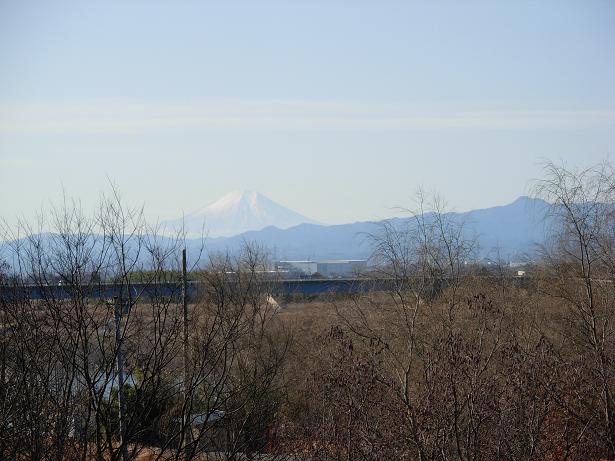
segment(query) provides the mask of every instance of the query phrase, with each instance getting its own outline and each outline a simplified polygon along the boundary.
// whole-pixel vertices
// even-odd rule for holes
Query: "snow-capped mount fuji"
[[[223,237],[236,235],[248,231],[257,231],[273,225],[280,229],[286,229],[304,223],[316,223],[315,221],[283,206],[255,191],[244,190],[242,191],[234,191],[207,205],[190,213],[181,218],[163,223],[167,229],[176,230],[181,229],[183,224],[187,236],[200,236],[204,230],[210,237]]]

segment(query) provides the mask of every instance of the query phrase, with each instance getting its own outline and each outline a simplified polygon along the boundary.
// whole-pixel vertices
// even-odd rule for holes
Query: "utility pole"
[[[120,441],[122,461],[128,461],[128,450],[126,438],[125,401],[124,386],[125,382],[124,369],[124,364],[122,332],[122,320],[123,304],[121,296],[115,298],[114,314],[115,320],[116,365],[117,369],[118,387],[119,417],[119,421]]]
[[[189,447],[184,453],[185,459],[190,459],[189,452],[191,448],[192,436],[191,415],[190,409],[192,404],[188,402],[189,398],[189,362],[188,323],[189,319],[188,314],[187,283],[187,264],[186,249],[182,250],[182,287],[181,292],[183,312],[183,390],[184,404],[183,427],[185,432],[183,434],[184,448]]]

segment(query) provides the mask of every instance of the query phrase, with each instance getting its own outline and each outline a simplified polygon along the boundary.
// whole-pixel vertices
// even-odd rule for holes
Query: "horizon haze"
[[[55,1],[27,2],[8,0],[0,3],[0,78],[0,216],[12,224],[21,216],[28,220],[64,195],[78,198],[86,210],[92,207],[113,182],[130,204],[144,204],[151,221],[170,220],[203,206],[232,190],[255,190],[317,221],[330,224],[382,219],[396,215],[396,207],[410,207],[417,186],[440,192],[459,211],[505,204],[526,193],[531,180],[542,175],[541,164],[546,158],[574,168],[594,164],[615,152],[615,3],[603,1],[437,2],[353,2],[291,2],[99,2]]]

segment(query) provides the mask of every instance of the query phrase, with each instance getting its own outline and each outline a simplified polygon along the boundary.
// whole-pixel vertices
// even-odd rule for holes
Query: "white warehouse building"
[[[367,269],[367,260],[324,260],[322,261],[279,261],[277,264],[278,271],[284,271],[301,275],[311,276],[318,273],[324,277],[345,277],[357,275],[364,273]]]
[[[280,261],[276,264],[278,272],[286,272],[298,274],[303,275],[312,275],[318,271],[317,262],[313,261]]]

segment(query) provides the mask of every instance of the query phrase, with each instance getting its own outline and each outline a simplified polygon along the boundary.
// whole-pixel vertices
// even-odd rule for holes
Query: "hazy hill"
[[[204,241],[206,252],[236,251],[245,242],[255,242],[267,248],[274,259],[367,259],[373,252],[367,235],[377,233],[381,222],[355,222],[357,223],[339,225],[299,224],[284,230],[271,225],[260,230],[244,232],[230,237],[211,237]],[[549,204],[541,200],[522,197],[508,205],[450,214],[455,221],[464,224],[468,238],[476,238],[480,247],[478,258],[494,258],[499,257],[509,260],[518,260],[529,254],[545,239]],[[186,243],[190,260],[196,258],[203,243],[202,239],[188,239]],[[8,244],[0,242],[0,257],[10,263],[13,259]],[[402,227],[412,225],[415,219],[410,216],[389,220],[396,226]],[[240,213],[230,213],[232,223],[228,224],[220,224],[221,228],[231,229]],[[162,245],[172,245],[172,240],[166,237],[156,237]],[[249,196],[230,201],[235,205],[250,200]],[[93,248],[99,247],[98,236],[93,236]],[[42,242],[51,241],[50,234],[43,234]],[[257,194],[256,199],[257,204],[267,203]],[[145,264],[148,256],[142,253],[140,260]],[[227,210],[233,207],[221,207]],[[207,262],[205,256],[201,262]]]
[[[302,224],[285,230],[274,227],[268,227],[260,231],[247,232],[228,238],[210,240],[207,244],[208,250],[219,251],[238,248],[244,241],[254,241],[270,249],[277,259],[308,259],[367,258],[372,253],[367,237],[378,230],[379,222],[359,222],[350,224],[326,226],[327,225]],[[457,222],[464,223],[468,237],[477,237],[480,247],[479,257],[496,257],[498,252],[501,257],[509,259],[519,258],[534,249],[536,244],[543,243],[545,236],[546,214],[549,204],[539,199],[523,197],[508,205],[451,214]],[[391,219],[396,226],[412,225],[412,217]]]

